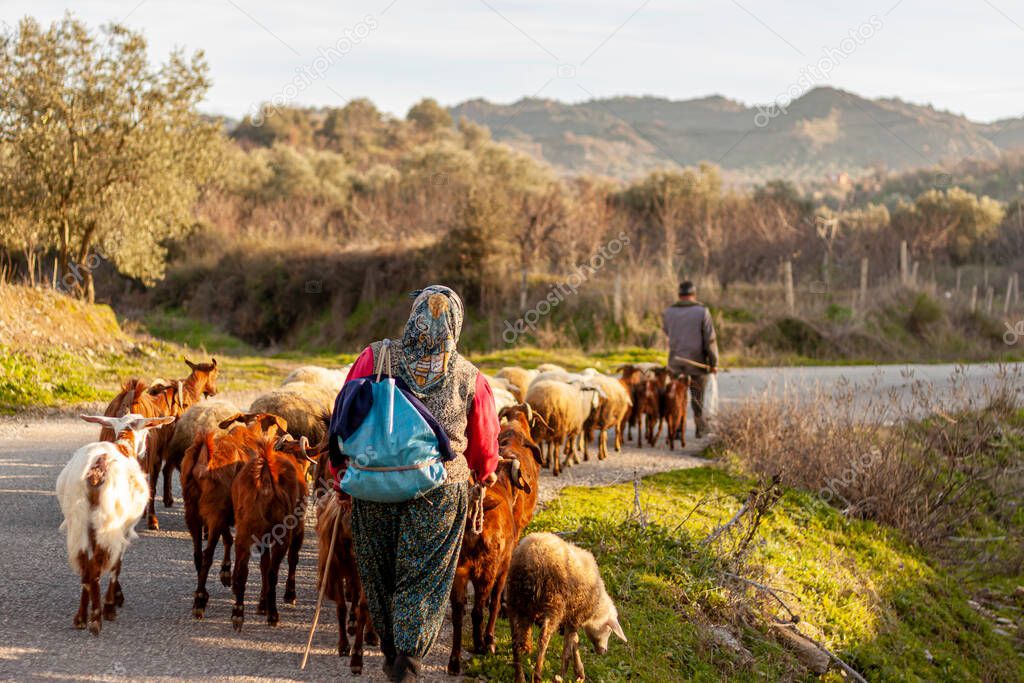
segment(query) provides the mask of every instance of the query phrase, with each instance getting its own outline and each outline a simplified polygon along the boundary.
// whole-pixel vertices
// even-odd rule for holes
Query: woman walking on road
[[[413,396],[419,400],[446,435],[454,458],[444,463],[445,475],[443,484],[406,502],[386,503],[353,498],[352,531],[359,572],[385,660],[384,669],[392,681],[417,681],[422,660],[433,644],[440,629],[453,582],[466,523],[471,476],[484,487],[494,483],[498,457],[498,424],[490,387],[476,368],[456,351],[464,316],[463,302],[453,290],[439,285],[432,285],[417,293],[402,339],[373,343],[364,350],[352,368],[346,382],[373,375],[384,364],[383,372],[403,381]]]

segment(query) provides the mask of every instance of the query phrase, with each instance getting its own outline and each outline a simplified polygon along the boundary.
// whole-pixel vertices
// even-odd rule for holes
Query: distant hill
[[[754,181],[777,177],[812,179],[841,172],[857,176],[871,170],[905,171],[965,160],[992,160],[1003,151],[1024,146],[1024,121],[1017,118],[985,125],[929,106],[910,104],[897,99],[866,99],[838,89],[819,87],[794,100],[784,111],[748,106],[718,95],[681,102],[652,97],[621,97],[569,104],[539,99],[524,99],[509,105],[493,104],[484,100],[471,100],[449,109],[456,121],[460,116],[489,127],[494,137],[547,161],[566,174],[594,173],[630,179],[657,168],[693,165],[705,160],[715,163],[736,180]]]

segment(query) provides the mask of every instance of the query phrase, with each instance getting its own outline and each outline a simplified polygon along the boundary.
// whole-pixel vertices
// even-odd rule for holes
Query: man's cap
[[[695,295],[696,291],[695,286],[693,282],[688,280],[683,282],[679,285],[679,296],[690,296]]]

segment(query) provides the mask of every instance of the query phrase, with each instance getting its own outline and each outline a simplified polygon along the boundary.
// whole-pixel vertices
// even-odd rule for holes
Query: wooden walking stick
[[[340,507],[339,509],[334,524],[326,562],[324,568],[324,572],[321,578],[321,584],[311,627],[302,661],[300,666],[300,670],[304,670],[307,664],[312,645],[312,643],[318,623],[326,588],[329,571],[342,514]]]

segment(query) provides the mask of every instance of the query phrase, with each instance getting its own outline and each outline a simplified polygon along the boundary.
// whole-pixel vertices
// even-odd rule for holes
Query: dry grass
[[[899,528],[914,542],[935,548],[970,528],[983,528],[985,520],[1012,520],[1024,485],[1024,464],[1021,460],[1019,419],[1020,401],[1016,389],[1021,379],[1019,371],[1004,370],[998,381],[983,387],[981,396],[970,393],[963,371],[955,372],[952,390],[940,394],[930,384],[916,381],[909,399],[879,390],[876,384],[865,386],[844,385],[830,391],[820,390],[802,393],[789,389],[769,391],[722,413],[719,424],[719,443],[734,467],[748,474],[760,476],[781,475],[784,484],[816,492],[819,500],[842,510],[847,516],[873,520]]]

